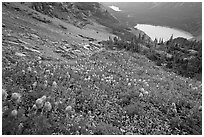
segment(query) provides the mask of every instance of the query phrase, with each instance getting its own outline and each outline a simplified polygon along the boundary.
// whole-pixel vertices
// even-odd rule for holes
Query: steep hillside
[[[144,47],[154,44],[147,36],[137,31],[130,28],[116,28],[122,24],[113,27],[106,24],[102,25],[107,19],[111,22],[117,21],[97,3],[68,3],[64,4],[56,3],[2,3],[2,134],[5,135],[113,135],[168,135],[172,134],[193,135],[202,134],[202,82],[188,78],[182,77],[172,72],[167,72],[161,67],[156,65],[146,57],[130,50],[116,49],[113,50],[103,43],[108,40],[113,42],[112,38],[118,42],[124,41],[126,47],[132,42],[127,39],[134,40],[135,34],[140,33],[141,41]]]
[[[51,17],[55,17],[62,20],[76,24],[80,25],[78,26],[83,26],[87,24],[91,24],[92,21],[89,19],[92,19],[97,21],[100,23],[104,22],[111,23],[117,23],[118,21],[112,16],[108,13],[106,9],[102,7],[103,6],[98,3],[91,2],[83,3],[78,2],[74,3],[69,2],[57,3],[56,2],[52,3],[42,3],[32,2],[34,3],[29,3],[30,5],[28,6],[35,10]]]
[[[35,11],[29,8],[26,4],[14,3],[3,3],[3,11],[2,15],[3,19],[2,24],[3,22],[3,41],[10,41],[14,42],[10,44],[12,51],[14,47],[18,49],[27,49],[27,48],[36,50],[35,54],[38,56],[46,56],[49,58],[54,58],[62,61],[66,61],[63,56],[70,56],[66,53],[70,51],[69,55],[74,57],[79,56],[72,52],[74,51],[72,49],[76,50],[79,49],[83,50],[83,46],[89,43],[89,42],[93,42],[97,44],[98,41],[105,40],[109,38],[109,36],[114,36],[108,28],[99,24],[95,22],[92,22],[92,25],[87,24],[83,29],[79,27],[66,22],[64,20],[60,20],[56,18],[53,18]],[[29,56],[32,51],[28,52],[22,51],[20,52],[25,52]],[[15,47],[15,44],[20,46]],[[8,50],[4,50],[7,52],[9,52]]]
[[[104,6],[98,3],[94,2],[85,2],[87,3],[80,2],[76,2],[72,3],[68,2],[62,3],[37,3],[33,2],[35,3],[24,3],[24,5],[26,5],[31,8],[45,15],[47,15],[53,18],[54,17],[64,21],[65,22],[73,24],[78,27],[81,28],[92,25],[97,22],[98,23],[106,27],[107,27],[108,31],[110,31],[114,34],[118,36],[123,36],[127,35],[132,37],[135,35],[139,35],[139,33],[143,33],[142,31],[138,30],[133,30],[133,27],[130,29],[127,24],[120,22],[113,16],[108,12]],[[148,38],[147,34],[146,37]]]

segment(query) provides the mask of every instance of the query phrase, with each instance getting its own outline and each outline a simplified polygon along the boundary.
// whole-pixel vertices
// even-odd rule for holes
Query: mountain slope
[[[102,7],[103,6],[98,3],[94,2],[81,3],[79,2],[72,3],[68,2],[60,3],[37,3],[33,2],[35,3],[30,3],[30,7],[35,10],[49,16],[64,20],[69,22],[73,22],[75,20],[79,22],[80,21],[86,22],[87,24],[91,23],[90,19],[94,19],[100,23],[101,22],[117,23],[118,21],[106,11],[106,9]]]
[[[168,134],[202,134],[202,82],[188,78],[184,78],[174,73],[165,71],[143,55],[123,50],[111,50],[105,45],[101,44],[103,40],[111,39],[114,35],[112,29],[98,23],[103,15],[109,13],[99,12],[91,11],[90,16],[74,13],[75,10],[89,11],[99,4],[93,3],[85,3],[88,5],[83,5],[75,3],[69,14],[60,14],[71,18],[64,19],[54,17],[61,11],[54,9],[57,12],[40,10],[39,12],[31,8],[32,3],[2,3],[2,134],[7,135],[14,134],[23,135],[82,135],[119,135]],[[81,25],[75,25],[85,22],[79,17],[86,17],[91,24]],[[49,7],[50,3],[41,3]],[[113,21],[111,17],[110,22]]]
[[[128,20],[131,25],[135,25],[137,23],[149,24],[162,25],[166,26],[175,27],[186,31],[191,33],[195,36],[199,36],[202,32],[202,4],[198,2],[155,2],[143,2],[145,3],[139,2],[126,2],[128,3],[119,2],[115,3],[114,2],[110,3],[103,3],[104,5],[109,6],[114,5],[118,7],[123,11],[119,12],[116,12],[112,10],[108,10],[116,16],[116,17],[125,18],[122,20]],[[121,14],[125,14],[126,16],[121,17],[120,13]]]
[[[12,35],[9,37],[15,37],[15,39],[19,39],[26,42],[21,44],[26,46],[24,47],[34,48],[39,51],[35,53],[39,56],[46,56],[54,58],[58,58],[58,60],[64,61],[68,62],[62,57],[65,53],[68,57],[67,52],[71,52],[68,54],[73,54],[70,49],[75,49],[76,51],[75,45],[79,45],[78,48],[82,50],[83,46],[91,42],[97,43],[98,41],[105,40],[109,38],[109,36],[114,36],[108,28],[97,23],[98,22],[91,21],[92,25],[86,24],[82,29],[80,24],[84,23],[83,21],[79,21],[71,20],[74,22],[80,22],[78,23],[67,23],[66,21],[55,18],[53,18],[35,11],[30,8],[25,4],[15,3],[3,3],[3,11],[4,11],[2,15],[3,19],[3,38],[7,39],[10,38],[6,35]],[[67,48],[61,49],[63,53],[55,53],[61,45]],[[79,55],[73,55],[74,57]],[[30,56],[28,51],[28,56]],[[40,46],[37,44],[41,44]]]

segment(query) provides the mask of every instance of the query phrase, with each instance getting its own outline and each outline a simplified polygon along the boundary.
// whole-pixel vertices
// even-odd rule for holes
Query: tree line
[[[155,39],[155,40],[151,42],[145,38],[145,35],[140,34],[137,36],[133,36],[131,35],[127,40],[127,35],[125,38],[121,37],[115,37],[113,38],[109,37],[109,40],[103,42],[103,44],[107,45],[106,47],[113,50],[115,49],[120,50],[124,50],[134,52],[145,55],[146,57],[155,62],[156,65],[161,66],[165,69],[169,71],[172,71],[180,75],[187,77],[195,78],[199,79],[197,76],[202,74],[202,41],[191,41],[184,38],[178,37],[180,38],[173,38],[173,34],[165,43],[162,39]]]

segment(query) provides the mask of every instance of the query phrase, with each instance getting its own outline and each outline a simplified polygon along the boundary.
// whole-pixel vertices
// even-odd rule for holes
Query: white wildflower
[[[173,109],[173,112],[176,113],[177,113],[177,109]]]
[[[22,70],[22,73],[25,74],[25,70]]]
[[[8,95],[6,90],[4,89],[2,89],[2,99],[5,100],[6,100]]]
[[[23,123],[20,123],[18,126],[19,130],[22,130],[23,126],[24,128]]]
[[[72,107],[71,106],[67,106],[65,110],[66,113],[68,113],[72,111]]]
[[[56,88],[57,87],[57,83],[54,81],[52,85],[52,86]]]
[[[19,112],[15,109],[11,111],[11,115],[15,117],[16,117],[18,113]]]
[[[144,88],[140,88],[140,91],[143,92],[145,91]]]
[[[37,110],[38,109],[35,103],[32,108],[32,110]]]
[[[176,104],[174,103],[172,103],[172,107],[175,108],[176,108]]]
[[[46,79],[44,82],[44,87],[47,87],[48,85],[48,81]]]
[[[142,93],[147,95],[149,92],[147,91],[145,91]]]
[[[44,104],[44,100],[43,102],[42,98],[39,98],[37,99],[35,105],[36,103],[37,108],[42,108]]]
[[[88,111],[88,114],[91,115],[91,111]]]
[[[47,70],[44,72],[50,74],[50,70]]]
[[[47,79],[48,77],[48,75],[44,75],[44,78]]]
[[[21,95],[18,93],[12,93],[11,99],[15,102],[18,103],[21,101]]]
[[[33,72],[36,76],[37,75],[37,71],[36,70]]]
[[[3,113],[9,109],[8,106],[4,106],[2,109],[2,113]]]
[[[143,97],[143,94],[141,93],[140,92],[139,97]]]
[[[32,84],[33,88],[36,88],[37,84],[37,82],[35,82]]]
[[[33,69],[29,66],[27,69],[28,72],[31,72],[32,70]]]
[[[51,111],[52,107],[51,103],[47,101],[48,102],[45,102],[44,106],[44,110],[47,111]]]
[[[174,103],[172,103],[173,111],[174,113],[178,113],[177,112],[176,104]]]
[[[43,95],[41,98],[43,102],[45,102],[47,98],[46,95]]]
[[[67,74],[68,79],[71,77],[68,71]]]
[[[198,110],[201,111],[202,111],[202,106],[199,106]]]

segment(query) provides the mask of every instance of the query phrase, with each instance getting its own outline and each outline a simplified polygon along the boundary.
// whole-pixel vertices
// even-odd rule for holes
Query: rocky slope
[[[89,3],[90,2],[84,3],[77,2],[75,3],[68,2],[60,3],[37,3],[33,2],[35,3],[29,3],[30,5],[28,6],[35,10],[51,17],[55,17],[59,19],[67,21],[78,25],[83,27],[84,26],[87,24],[91,24],[90,18],[91,19],[101,22],[100,21],[106,22],[117,23],[118,21],[106,11],[106,9],[102,7],[103,6],[98,3],[93,3],[95,2]]]

